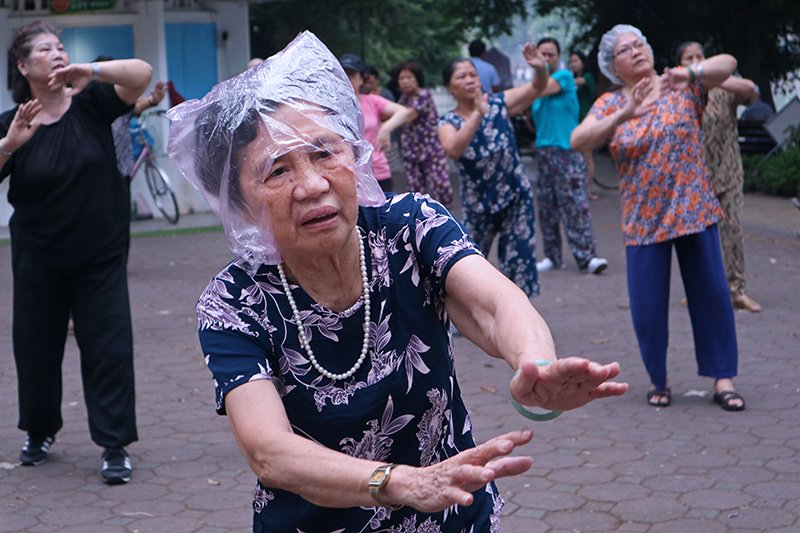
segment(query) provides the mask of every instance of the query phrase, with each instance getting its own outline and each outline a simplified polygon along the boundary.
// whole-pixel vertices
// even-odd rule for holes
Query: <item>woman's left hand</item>
[[[526,43],[523,48],[523,55],[527,64],[538,72],[545,71],[547,67],[546,61],[534,43]]]
[[[70,64],[50,74],[48,86],[52,89],[60,85],[68,87],[68,93],[71,95],[77,94],[82,91],[85,87],[92,79],[93,76],[91,64],[85,63],[80,64]]]
[[[627,390],[627,383],[608,382],[619,375],[620,369],[618,362],[604,365],[583,358],[571,357],[558,360],[547,366],[537,366],[534,360],[525,360],[519,366],[518,371],[511,380],[510,387],[513,398],[523,405],[542,407],[546,409],[563,411],[580,407],[595,399],[623,395]]]
[[[660,78],[661,86],[662,90],[677,90],[685,88],[689,84],[690,78],[689,67],[680,66],[682,67],[668,68],[670,67],[664,68],[664,72]]]

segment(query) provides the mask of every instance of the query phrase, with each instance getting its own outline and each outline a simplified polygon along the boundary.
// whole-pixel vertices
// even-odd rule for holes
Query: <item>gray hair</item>
[[[623,81],[617,76],[614,66],[614,49],[620,36],[624,34],[632,34],[640,38],[646,44],[648,44],[647,39],[639,29],[631,25],[623,24],[618,24],[604,34],[601,39],[598,54],[598,65],[601,72],[605,76],[613,83],[617,85],[624,85]]]

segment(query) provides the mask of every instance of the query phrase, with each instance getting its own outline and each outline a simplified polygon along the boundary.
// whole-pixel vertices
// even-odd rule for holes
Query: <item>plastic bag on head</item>
[[[648,44],[647,40],[640,30],[634,26],[625,24],[617,24],[602,36],[599,47],[598,56],[598,66],[603,75],[616,85],[624,85],[623,81],[616,76],[616,71],[614,67],[614,49],[618,39],[622,35],[628,33],[633,34],[640,38],[646,44]]]
[[[359,206],[382,206],[386,199],[373,174],[371,162],[372,145],[363,137],[364,123],[359,102],[350,82],[337,60],[319,39],[310,32],[303,32],[282,51],[235,77],[218,84],[200,100],[189,100],[169,110],[167,115],[171,122],[168,149],[169,156],[189,182],[202,194],[223,225],[231,251],[253,271],[261,264],[276,264],[281,262],[266,206],[249,204],[242,192],[240,171],[246,164],[244,152],[253,146],[267,155],[261,167],[266,174],[275,158],[298,148],[320,150],[319,146],[298,130],[297,124],[291,122],[299,117],[340,137],[352,150],[353,157],[343,162],[353,172]]]

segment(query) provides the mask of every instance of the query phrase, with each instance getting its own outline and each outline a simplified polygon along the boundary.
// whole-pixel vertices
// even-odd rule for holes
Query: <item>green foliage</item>
[[[469,2],[458,0],[384,0],[377,2],[366,0],[287,0],[250,5],[251,47],[254,56],[267,57],[279,51],[300,32],[308,30],[316,34],[337,57],[347,52],[357,53],[380,71],[383,85],[387,82],[390,68],[399,62],[413,60],[424,66],[427,86],[439,85],[441,67],[451,59],[460,55],[460,45],[466,41],[471,31],[479,29],[485,37],[509,32],[513,15],[525,15],[525,0],[473,0]]]
[[[800,3],[796,0],[705,0],[701,2],[655,2],[651,0],[537,0],[537,11],[541,14],[557,13],[575,19],[586,29],[573,44],[592,49],[595,57],[601,35],[617,23],[629,23],[641,29],[654,49],[657,65],[662,66],[675,64],[674,52],[680,43],[690,40],[699,41],[705,45],[707,55],[723,52],[729,53],[737,57],[742,75],[755,81],[762,88],[762,97],[771,104],[771,95],[765,90],[769,82],[789,83],[800,66]]]
[[[765,161],[759,156],[743,156],[743,161],[745,168],[745,192],[758,192],[785,197],[800,196],[800,146],[795,145],[777,153]]]

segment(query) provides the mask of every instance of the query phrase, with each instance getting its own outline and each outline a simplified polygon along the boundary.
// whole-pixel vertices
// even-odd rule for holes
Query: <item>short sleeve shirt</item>
[[[484,92],[489,93],[494,93],[493,87],[499,87],[501,82],[499,75],[494,65],[478,57],[472,57],[471,61],[477,72]]]
[[[706,164],[701,122],[706,94],[700,83],[694,83],[682,90],[664,91],[654,103],[655,110],[625,122],[616,128],[609,144],[610,151],[619,172],[622,208],[622,229],[626,245],[633,246],[655,244],[702,231],[719,220],[721,211],[712,189],[710,175]],[[589,114],[600,120],[613,114],[625,105],[626,97],[620,89],[602,95],[595,103]]]
[[[571,133],[578,125],[579,106],[577,96],[576,86],[573,75],[570,71],[563,69],[555,72],[552,75],[561,88],[560,92],[556,94],[539,98],[532,104],[532,112],[536,127],[536,138],[535,143],[537,147],[557,147],[567,150],[571,149],[570,142]]]
[[[124,250],[128,240],[130,211],[127,186],[118,172],[111,126],[115,119],[131,110],[131,106],[120,99],[112,84],[92,82],[72,98],[71,105],[57,122],[40,125],[30,140],[16,150],[0,171],[0,179],[10,175],[8,199],[14,210],[10,223],[11,236],[17,247],[35,255],[48,264],[66,266],[101,260]],[[15,109],[0,115],[0,138],[4,137],[16,113]]]
[[[405,95],[401,95],[398,102],[402,105],[413,108],[419,114],[415,120],[400,129],[400,138],[404,160],[419,162],[429,161],[433,158],[443,158],[444,154],[437,136],[437,129],[438,117],[434,101],[428,89],[420,89],[416,97],[410,98]]]
[[[471,423],[459,391],[444,299],[444,284],[450,268],[462,258],[479,252],[458,222],[439,204],[419,194],[392,195],[383,207],[361,207],[357,225],[365,245],[370,284],[371,317],[369,358],[351,378],[336,382],[323,377],[311,364],[299,340],[292,312],[274,265],[263,265],[252,277],[234,262],[214,278],[198,301],[197,309],[202,349],[215,384],[217,412],[224,414],[226,393],[252,380],[270,380],[277,388],[294,433],[329,448],[354,457],[390,463],[424,466],[439,462],[475,445],[471,432]],[[389,513],[384,507],[329,509],[313,505],[295,494],[258,483],[254,497],[254,522],[269,531],[319,531],[324,523],[325,531],[414,531],[447,532],[496,531],[502,502],[492,483],[479,490],[471,507],[454,507],[443,513],[426,514],[407,508]],[[334,373],[345,372],[359,356],[363,340],[364,309],[361,299],[346,311],[334,312],[316,303],[299,286],[291,286],[305,333],[321,366]]]
[[[372,161],[374,174],[377,180],[383,180],[391,178],[391,169],[386,155],[380,146],[377,141],[378,133],[382,122],[381,117],[386,106],[390,103],[387,99],[377,95],[371,94],[360,94],[359,98],[361,105],[365,124],[364,137],[369,141],[373,148]]]
[[[513,129],[509,121],[508,112],[503,93],[489,95],[488,109],[470,143],[456,163],[461,176],[461,204],[474,213],[498,214],[517,199],[521,191],[530,189],[530,183],[520,158]],[[446,113],[439,118],[439,125],[450,124],[457,130],[464,126],[465,120],[453,110]]]

